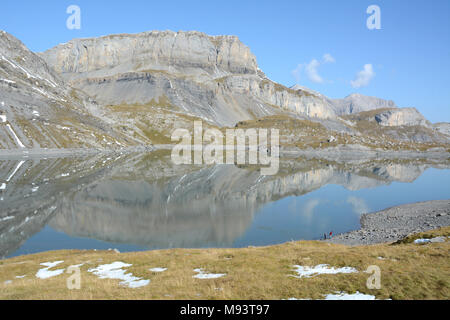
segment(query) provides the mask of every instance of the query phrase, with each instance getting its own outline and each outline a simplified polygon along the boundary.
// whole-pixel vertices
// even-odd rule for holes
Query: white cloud
[[[335,59],[331,54],[327,53],[323,55],[323,59],[324,63],[335,63],[336,61]]]
[[[319,61],[318,61],[315,59],[313,59],[310,63],[305,66],[305,71],[307,76],[310,81],[317,83],[323,83],[323,78],[318,74],[318,70],[317,70],[320,65]]]
[[[355,80],[351,81],[351,84],[353,88],[359,88],[368,86],[371,80],[374,78],[375,74],[372,64],[365,64],[363,70],[357,73]]]
[[[315,208],[320,204],[320,200],[316,199],[310,199],[312,200],[308,200],[306,204],[304,205],[303,212],[305,218],[309,218],[307,219],[309,220],[313,217]]]
[[[292,72],[292,74],[296,80],[297,83],[300,83],[301,78],[301,74],[303,67],[302,63],[301,65],[300,63]]]
[[[349,196],[347,199],[347,203],[351,204],[353,208],[353,211],[357,214],[369,213],[370,211],[364,199],[352,196]]]
[[[335,58],[331,54],[327,53],[323,55],[322,63],[316,59],[312,59],[309,63],[305,64],[299,64],[296,69],[293,70],[292,73],[298,83],[300,82],[303,72],[308,79],[312,82],[317,83],[323,83],[324,79],[319,75],[318,69],[321,65],[331,63],[335,63]]]

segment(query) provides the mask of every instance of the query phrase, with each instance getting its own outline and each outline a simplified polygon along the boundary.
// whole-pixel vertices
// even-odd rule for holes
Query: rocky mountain
[[[269,79],[259,68],[252,52],[236,36],[211,36],[198,32],[151,31],[137,34],[122,34],[86,39],[76,39],[38,54],[32,53],[18,40],[6,32],[0,32],[0,149],[84,148],[111,149],[138,145],[169,144],[173,128],[191,128],[193,120],[204,120],[204,127],[265,126],[279,129],[284,145],[305,148],[319,148],[331,144],[360,144],[371,147],[416,148],[406,142],[426,144],[419,148],[441,147],[450,141],[446,124],[432,125],[415,109],[398,107],[391,101],[355,94],[342,99],[331,99],[317,92],[299,85],[288,88]]]
[[[55,47],[41,54],[52,68],[72,85],[86,92],[103,105],[142,104],[163,104],[173,107],[178,111],[198,117],[218,126],[233,126],[238,122],[286,112],[297,115],[320,118],[335,118],[335,112],[318,97],[282,86],[268,79],[258,67],[255,56],[251,52],[236,36],[211,36],[198,32],[151,31],[132,35],[116,35],[91,39],[78,39]]]
[[[106,123],[94,117],[89,111],[94,105],[85,94],[66,85],[62,79],[50,69],[41,58],[27,49],[21,41],[1,30],[0,35],[0,149],[27,149],[81,147],[105,147],[116,145],[127,144],[122,137],[109,129]]]
[[[293,90],[316,96],[321,99],[323,103],[333,110],[336,114],[338,116],[354,114],[366,111],[388,108],[397,108],[397,107],[394,101],[368,96],[356,93],[349,95],[342,99],[333,99],[329,98],[318,92],[297,84],[289,88]]]
[[[360,112],[386,108],[396,108],[396,103],[390,100],[386,100],[375,97],[366,96],[361,94],[352,94],[342,99],[333,99],[331,103],[337,115],[345,115],[358,113]]]
[[[379,141],[386,140],[387,136],[391,139],[390,143],[394,143],[401,141],[411,144],[422,144],[414,147],[424,148],[428,143],[428,146],[434,145],[444,147],[450,143],[449,137],[435,128],[428,120],[414,108],[386,108],[384,109],[378,109],[342,116],[342,119],[349,120],[351,125],[360,132],[367,136],[374,137]]]
[[[390,109],[383,111],[379,112],[375,117],[376,122],[383,126],[416,126],[431,127],[431,123],[421,114],[414,108],[404,108],[400,109]]]

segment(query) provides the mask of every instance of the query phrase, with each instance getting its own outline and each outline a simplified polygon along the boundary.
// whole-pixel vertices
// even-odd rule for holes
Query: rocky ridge
[[[85,147],[100,148],[114,145],[119,146],[126,143],[122,137],[110,129],[103,121],[93,116],[89,109],[95,105],[87,95],[66,85],[62,79],[50,69],[40,57],[30,51],[18,39],[1,30],[0,35],[0,149],[33,149],[52,148]]]
[[[332,105],[334,106],[335,112],[339,115],[346,115],[351,114],[378,109],[391,108],[397,108],[397,107],[394,101],[381,99],[376,97],[365,96],[361,94],[352,94],[342,99],[332,99]],[[397,109],[398,112],[402,112],[404,109]]]

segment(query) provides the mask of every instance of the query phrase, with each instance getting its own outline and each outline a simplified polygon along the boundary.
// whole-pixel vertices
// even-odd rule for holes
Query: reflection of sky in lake
[[[103,250],[116,249],[122,252],[145,251],[147,248],[134,245],[111,243],[94,239],[75,237],[70,236],[54,230],[47,225],[43,230],[28,239],[25,244],[12,254],[10,257],[52,250],[69,250],[73,249],[94,250]]]
[[[389,185],[382,186],[374,188],[351,191],[337,185],[328,185],[308,194],[296,197],[288,197],[266,205],[256,214],[253,222],[244,235],[235,241],[234,246],[239,247],[251,245],[267,245],[286,242],[291,240],[310,239],[318,239],[331,231],[335,234],[354,230],[360,228],[359,217],[361,213],[376,212],[390,207],[413,202],[450,199],[450,170],[427,169],[414,183],[404,183],[394,182]]]

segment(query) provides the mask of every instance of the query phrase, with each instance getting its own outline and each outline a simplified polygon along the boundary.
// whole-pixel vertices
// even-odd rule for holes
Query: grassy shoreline
[[[446,227],[409,237],[396,244],[383,244],[353,247],[314,241],[291,242],[269,247],[252,247],[240,249],[177,249],[127,253],[119,253],[112,251],[84,251],[78,250],[56,251],[16,257],[0,261],[0,299],[172,299],[190,299],[194,300],[215,299],[287,299],[291,298],[323,299],[324,295],[337,292],[353,293],[358,292],[373,295],[378,299],[450,299],[450,242],[419,245],[412,243],[414,239],[422,237],[448,236],[450,227]],[[138,288],[129,288],[119,284],[120,280],[100,278],[87,270],[117,261],[133,265],[125,269],[134,276],[150,280],[149,285]],[[344,274],[319,275],[311,278],[295,278],[293,265],[313,266],[327,264],[333,267],[352,267],[358,269],[358,273]],[[41,262],[65,261],[50,270],[65,269],[64,273],[48,279],[38,279],[35,272],[44,267]],[[371,264],[381,268],[381,290],[371,290],[366,287],[366,282],[370,274],[364,272]],[[71,290],[67,289],[67,279],[72,275],[66,272],[68,266],[81,264],[81,290]],[[216,279],[195,279],[193,270],[199,268],[212,273],[227,273],[224,277]],[[148,269],[164,266],[168,271],[157,273]]]

